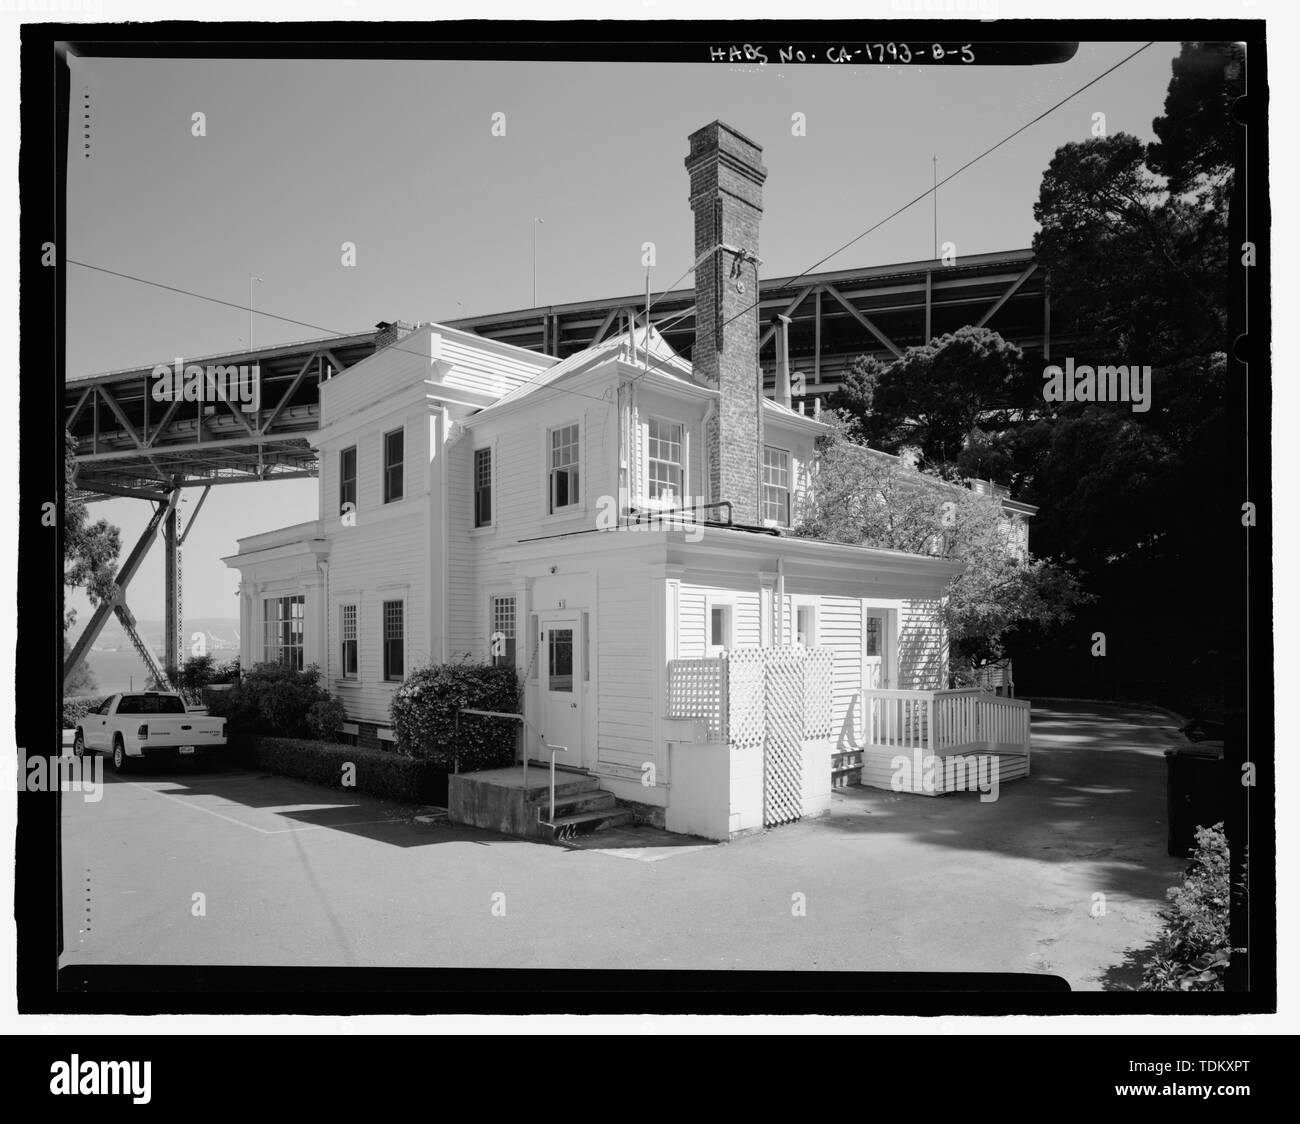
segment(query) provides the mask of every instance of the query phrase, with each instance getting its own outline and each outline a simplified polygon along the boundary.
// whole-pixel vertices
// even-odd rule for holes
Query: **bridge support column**
[[[181,625],[180,616],[179,545],[179,522],[177,508],[173,505],[163,519],[165,624],[164,629],[164,667],[169,670],[180,666],[180,648],[179,641]]]

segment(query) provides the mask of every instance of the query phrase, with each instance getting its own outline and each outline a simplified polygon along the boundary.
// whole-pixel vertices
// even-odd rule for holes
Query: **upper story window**
[[[474,450],[474,527],[483,527],[492,524],[492,491],[491,482],[492,474],[491,451],[490,447]]]
[[[651,417],[648,424],[648,498],[652,501],[668,503],[680,503],[684,494],[683,425],[679,423]]]
[[[342,450],[340,454],[339,469],[340,486],[339,491],[340,515],[356,510],[357,490],[357,449],[355,445]]]
[[[384,434],[383,486],[385,503],[393,502],[402,498],[404,491],[404,430],[398,429]]]
[[[574,423],[550,431],[549,468],[549,509],[552,513],[576,506],[580,500],[579,483],[580,441],[578,424]]]
[[[762,519],[784,526],[790,523],[790,468],[788,451],[765,445],[764,451]]]

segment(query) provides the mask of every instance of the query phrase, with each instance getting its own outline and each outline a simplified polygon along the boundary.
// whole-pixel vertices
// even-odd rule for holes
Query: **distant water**
[[[134,648],[114,652],[90,652],[86,662],[97,682],[93,693],[103,695],[127,691],[144,689],[149,672]],[[161,653],[154,653],[161,666],[163,659]]]

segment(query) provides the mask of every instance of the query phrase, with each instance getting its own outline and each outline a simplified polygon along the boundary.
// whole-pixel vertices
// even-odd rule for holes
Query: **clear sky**
[[[760,252],[765,276],[794,275],[930,186],[934,154],[941,178],[1136,48],[1139,43],[1083,44],[1072,61],[1052,67],[778,66],[417,62],[73,60],[73,110],[91,94],[90,159],[72,129],[68,195],[68,257],[244,305],[255,274],[257,308],[335,332],[361,331],[384,319],[441,320],[532,306],[532,219],[538,215],[538,302],[542,304],[642,291],[641,244],[656,243],[655,290],[673,284],[692,261],[693,233],[684,160],[689,132],[719,117],[763,145],[768,173]],[[954,242],[959,255],[1028,247],[1041,174],[1058,145],[1090,136],[1095,112],[1106,114],[1106,128],[1152,139],[1178,44],[1154,46],[972,168],[939,193],[939,240]],[[250,333],[247,313],[70,266],[66,333],[69,377],[235,349]],[[316,517],[315,480],[214,487],[184,548],[184,610],[187,617],[237,616],[237,575],[218,560],[236,551],[236,538]],[[929,258],[933,213],[928,199],[826,264],[833,269]],[[161,549],[155,548],[131,588],[129,602],[141,618],[161,618]],[[111,500],[91,508],[122,528],[125,553],[149,519],[144,501]],[[258,315],[252,328],[257,346],[327,333]],[[340,265],[344,241],[357,244],[356,268]],[[193,112],[206,114],[206,137],[191,136]],[[792,136],[791,115],[806,114],[806,136]],[[495,112],[506,114],[506,136],[490,134]],[[85,622],[88,603],[79,594],[71,602]],[[190,489],[183,514],[200,494]]]

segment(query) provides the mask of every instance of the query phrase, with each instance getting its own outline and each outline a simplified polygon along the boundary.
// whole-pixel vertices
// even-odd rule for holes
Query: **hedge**
[[[61,729],[75,729],[80,723],[87,713],[96,708],[109,696],[105,695],[68,696],[61,700]]]
[[[457,724],[457,711],[467,708],[514,713],[519,711],[521,692],[519,677],[513,667],[467,662],[428,665],[411,671],[389,704],[398,752],[436,763],[445,769],[465,771],[513,765],[519,723],[513,720],[467,717]]]
[[[290,738],[262,737],[251,740],[252,764],[269,771],[333,788],[350,790],[384,798],[414,803],[445,803],[446,774],[430,763],[390,751]],[[352,784],[343,785],[344,772],[347,765],[353,766]]]
[[[260,663],[251,668],[228,690],[210,694],[209,714],[227,719],[227,732],[309,739],[327,737],[339,729],[344,719],[343,706],[319,685],[320,673],[314,664],[299,671],[277,663]]]

